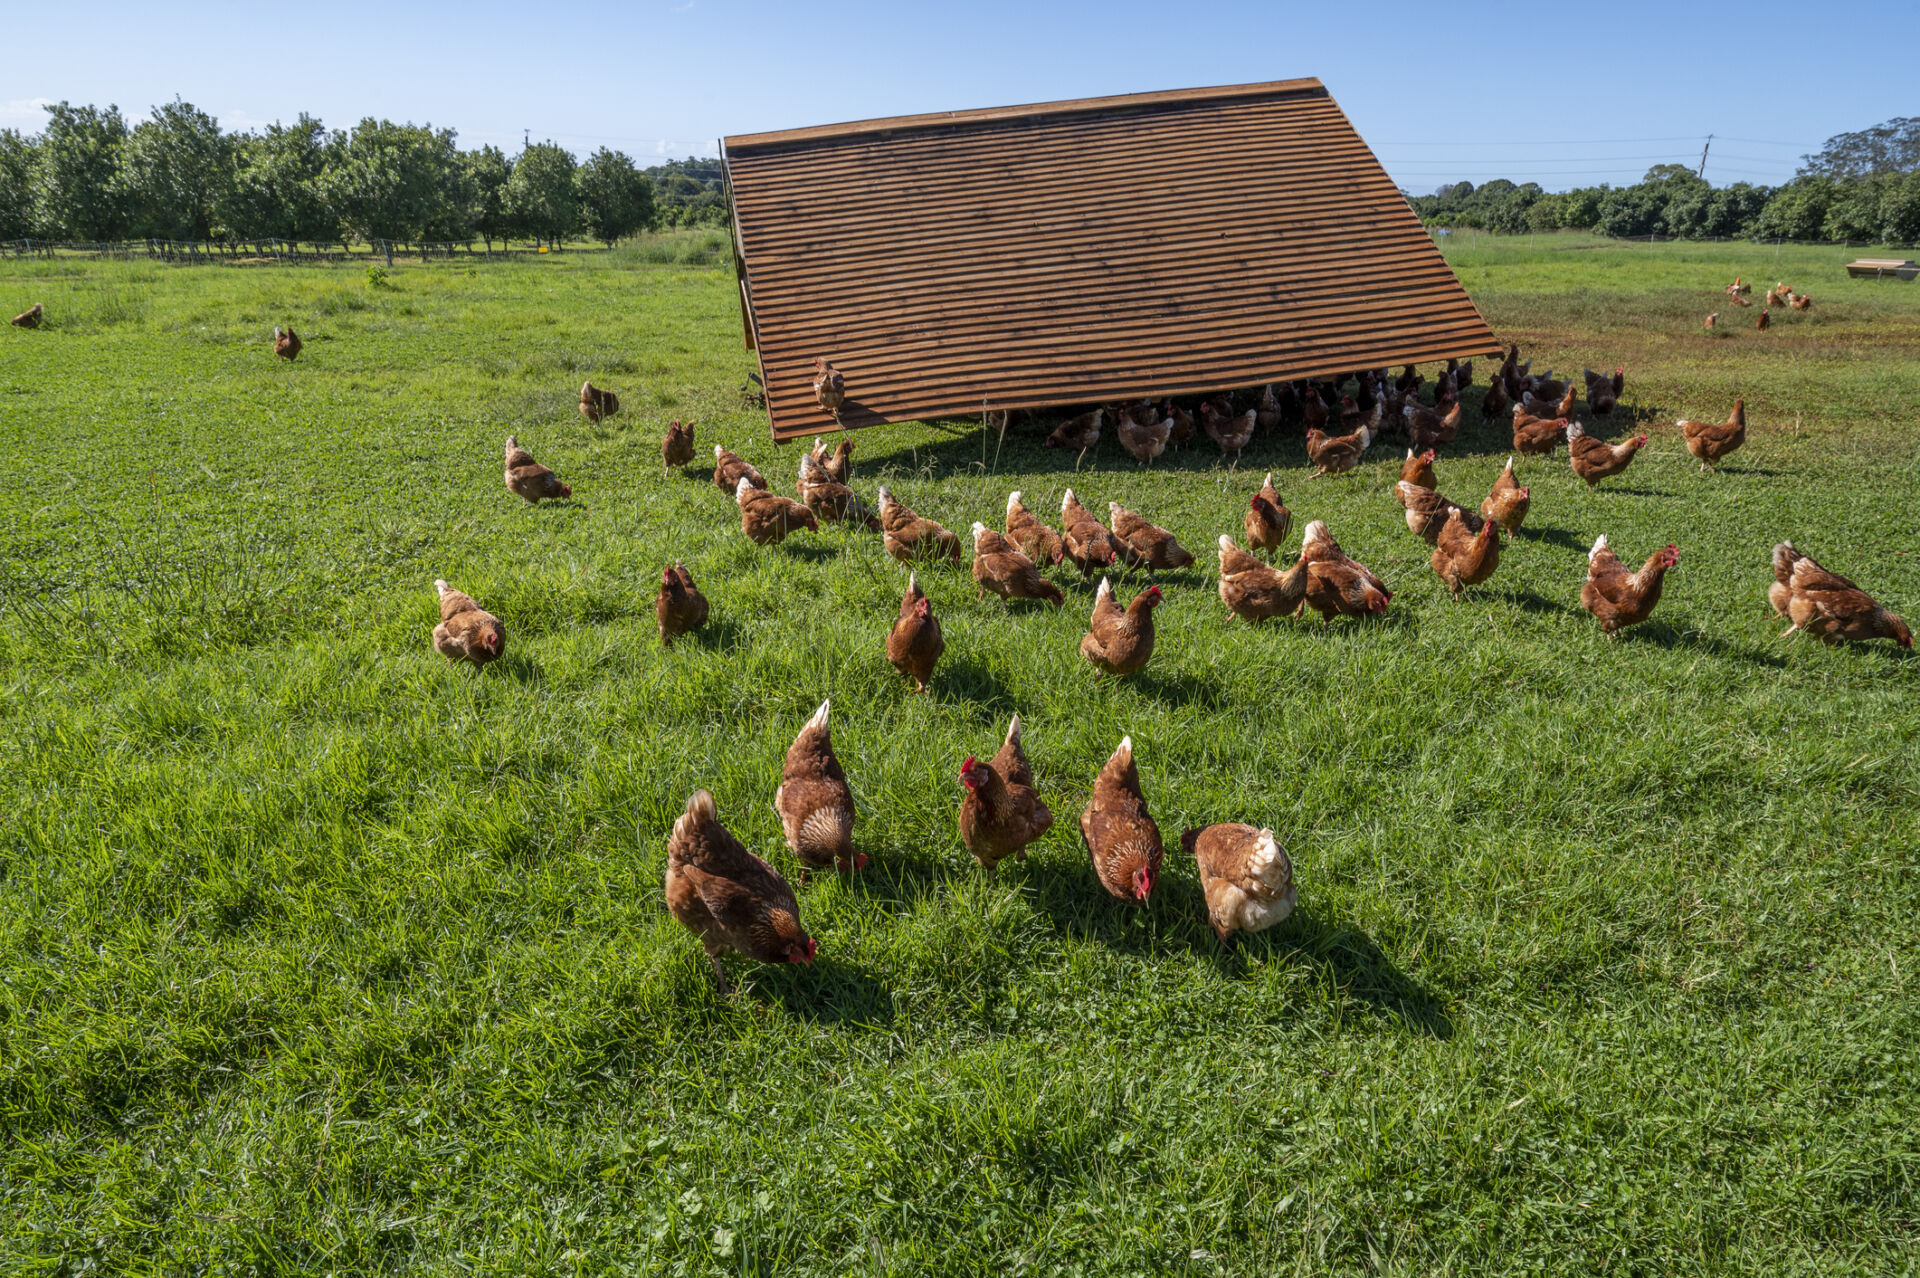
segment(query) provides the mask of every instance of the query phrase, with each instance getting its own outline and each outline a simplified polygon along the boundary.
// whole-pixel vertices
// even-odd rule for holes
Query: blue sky
[[[710,152],[718,135],[897,114],[1310,75],[1322,78],[1399,183],[1418,194],[1454,178],[1536,180],[1549,188],[1634,180],[1655,162],[1696,163],[1706,134],[1716,134],[1706,172],[1713,181],[1779,182],[1830,135],[1920,111],[1910,52],[1920,45],[1920,2],[1841,5],[1627,3],[1563,10],[1547,5],[1041,3],[962,5],[676,0],[551,6],[468,3],[199,4],[185,11],[98,0],[80,17],[58,5],[5,5],[0,66],[0,125],[36,130],[43,99],[117,104],[132,118],[178,94],[239,129],[310,112],[337,128],[369,115],[457,128],[463,145],[517,149],[525,130],[583,153],[605,144],[647,163],[663,156]]]

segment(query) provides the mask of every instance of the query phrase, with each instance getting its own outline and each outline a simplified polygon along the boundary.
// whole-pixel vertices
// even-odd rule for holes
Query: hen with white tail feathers
[[[1298,900],[1291,861],[1270,830],[1239,823],[1225,823],[1183,832],[1182,848],[1196,859],[1206,902],[1209,922],[1222,944],[1235,933],[1264,931],[1289,917]]]
[[[782,785],[776,791],[774,805],[781,819],[789,848],[807,867],[855,870],[865,867],[868,857],[854,853],[851,842],[854,820],[853,796],[832,747],[829,724],[830,699],[823,702],[799,733],[785,756]]]

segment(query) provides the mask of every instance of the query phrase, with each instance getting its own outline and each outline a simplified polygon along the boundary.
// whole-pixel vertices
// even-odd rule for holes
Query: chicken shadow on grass
[[[933,693],[938,699],[956,698],[995,712],[995,719],[1018,709],[1012,694],[989,667],[967,655],[949,660],[944,660],[936,669],[931,679]]]
[[[1590,543],[1583,543],[1577,534],[1567,529],[1548,527],[1531,527],[1524,525],[1513,535],[1515,539],[1533,542],[1543,542],[1547,544],[1564,548],[1578,550],[1584,553],[1590,548]]]
[[[954,864],[932,857],[898,848],[875,847],[869,846],[858,849],[868,853],[870,859],[866,869],[843,879],[842,887],[890,914],[905,915],[914,913],[929,902],[947,896],[956,873]]]
[[[844,546],[837,541],[826,543],[810,541],[797,541],[790,539],[781,544],[779,549],[791,557],[812,562],[818,562],[837,557],[843,553]]]
[[[1166,862],[1149,903],[1144,906],[1118,900],[1105,891],[1093,872],[1083,850],[1073,872],[1065,874],[1057,863],[1027,869],[1020,885],[1030,892],[1036,909],[1059,935],[1100,944],[1116,951],[1138,955],[1161,955],[1180,952],[1203,956],[1216,954],[1219,946],[1205,924],[1205,900],[1196,881],[1177,872]]]
[[[1564,604],[1556,602],[1529,590],[1513,590],[1505,593],[1504,598],[1510,603],[1524,611],[1553,616],[1576,616],[1574,609]]]
[[[1220,710],[1228,701],[1227,691],[1219,680],[1208,674],[1191,671],[1158,672],[1150,666],[1122,679],[1106,679],[1101,682],[1132,687],[1142,695],[1168,707]]]
[[[526,686],[538,686],[544,682],[544,669],[540,664],[521,654],[511,653],[490,663],[488,668],[498,677],[508,678]]]
[[[740,647],[746,631],[740,624],[730,619],[711,619],[701,626],[680,636],[675,643],[690,643],[706,651],[729,651]]]
[[[735,1001],[750,1001],[767,1007],[776,1006],[797,1019],[820,1024],[855,1024],[876,1027],[890,1026],[895,1016],[891,990],[868,972],[845,960],[823,954],[807,966],[761,967],[752,972],[750,979],[737,983]]]
[[[1259,958],[1306,965],[1325,977],[1333,989],[1416,1032],[1445,1041],[1454,1035],[1454,1024],[1442,1000],[1398,969],[1367,933],[1352,925],[1320,916],[1312,907],[1302,907],[1271,931],[1236,938],[1237,953],[1223,958],[1222,962]]]
[[[1665,620],[1652,620],[1642,625],[1625,629],[1620,636],[1627,642],[1651,643],[1667,649],[1684,648],[1703,650],[1717,657],[1736,659],[1773,669],[1784,669],[1787,663],[1784,655],[1736,646],[1716,637],[1694,629],[1682,629]]]

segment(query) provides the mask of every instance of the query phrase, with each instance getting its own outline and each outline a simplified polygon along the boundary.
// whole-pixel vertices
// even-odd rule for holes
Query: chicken
[[[1784,305],[1784,302],[1775,289],[1768,289],[1764,296],[1764,306],[1768,309]]]
[[[1403,479],[1396,484],[1396,496],[1405,509],[1404,519],[1409,530],[1420,536],[1430,545],[1437,545],[1440,534],[1452,511],[1461,511],[1469,524],[1469,532],[1478,532],[1482,522],[1479,516],[1465,513],[1465,508],[1451,501],[1434,489],[1421,487]]]
[[[1719,315],[1718,311],[1710,314],[1706,317],[1703,327],[1707,329],[1715,329]]]
[[[1797,294],[1789,296],[1789,305],[1791,309],[1798,311],[1805,311],[1811,309],[1811,296]]]
[[[1472,385],[1474,366],[1474,361],[1470,359],[1463,364],[1459,364],[1455,359],[1449,359],[1448,370],[1454,377],[1456,394],[1462,393]]]
[[[831,479],[818,450],[801,455],[796,486],[805,505],[821,521],[844,522],[864,527],[878,533],[882,526],[879,519],[851,489]]]
[[[798,903],[791,887],[775,869],[749,851],[720,824],[713,795],[701,789],[690,797],[684,814],[675,821],[668,840],[665,896],[670,913],[699,938],[723,994],[730,990],[719,958],[733,951],[760,962],[811,964],[817,945],[800,924]]]
[[[1678,562],[1679,553],[1672,544],[1652,553],[1639,573],[1629,574],[1611,549],[1607,536],[1601,534],[1590,551],[1588,576],[1580,596],[1582,606],[1599,620],[1604,634],[1611,638],[1621,629],[1641,623],[1649,617],[1661,597],[1665,573]]]
[[[743,475],[738,482],[735,494],[741,513],[742,531],[756,546],[779,545],[793,531],[802,528],[815,532],[819,529],[817,517],[804,505],[786,497],[753,487],[749,478]]]
[[[1062,592],[1042,576],[1034,562],[1003,535],[976,521],[972,526],[974,550],[972,574],[983,595],[989,591],[1003,599],[1042,599],[1058,607],[1065,603]]]
[[[1496,375],[1491,382],[1487,391],[1482,400],[1481,413],[1483,421],[1494,420],[1507,413],[1510,405],[1510,399],[1503,380]]]
[[[1009,494],[1006,509],[1007,537],[1025,554],[1037,564],[1050,565],[1059,563],[1064,555],[1064,546],[1059,533],[1039,521],[1023,504],[1021,491],[1015,490]]]
[[[851,485],[854,472],[852,459],[853,447],[850,439],[842,435],[830,456],[825,453],[824,439],[814,450],[820,455],[821,464],[832,481],[844,485]]]
[[[1425,379],[1418,373],[1415,365],[1407,364],[1395,384],[1395,389],[1404,395],[1414,394]]]
[[[1537,395],[1531,392],[1524,392],[1520,404],[1530,416],[1543,419],[1566,418],[1571,419],[1577,402],[1574,388],[1569,384],[1563,393],[1554,398]]]
[[[1181,546],[1172,533],[1154,525],[1115,502],[1108,502],[1109,524],[1115,536],[1131,551],[1134,561],[1150,572],[1185,568],[1195,564],[1195,557]]]
[[[1163,853],[1161,837],[1145,801],[1129,735],[1123,739],[1097,776],[1087,805],[1080,815],[1080,827],[1095,872],[1105,890],[1120,900],[1148,902],[1159,874]]]
[[[1596,373],[1589,369],[1582,370],[1586,385],[1586,397],[1591,411],[1599,416],[1611,414],[1624,387],[1624,367],[1617,367],[1611,376]]]
[[[788,847],[807,868],[832,868],[843,871],[864,869],[869,857],[854,852],[851,841],[855,816],[852,793],[832,747],[829,722],[830,698],[813,713],[787,751],[783,767],[783,779],[774,796],[774,806],[781,819]]]
[[[663,460],[663,478],[669,476],[674,466],[684,466],[693,460],[695,453],[695,435],[693,422],[683,424],[676,419],[670,422],[661,444],[661,453]]]
[[[597,423],[607,417],[617,414],[619,407],[618,397],[613,392],[594,387],[590,380],[584,382],[580,392],[579,411],[591,421]]]
[[[1269,559],[1283,548],[1292,525],[1292,516],[1273,484],[1273,474],[1269,470],[1259,491],[1251,497],[1249,509],[1244,517],[1244,527],[1248,543],[1254,550],[1266,553]]]
[[[1061,423],[1043,440],[1043,447],[1062,448],[1078,452],[1092,448],[1100,438],[1103,414],[1101,410],[1095,409]]]
[[[1272,830],[1239,823],[1225,823],[1183,832],[1182,849],[1194,857],[1199,872],[1210,925],[1223,947],[1234,934],[1259,932],[1280,923],[1290,915],[1298,901],[1290,857],[1277,843]]]
[[[41,326],[44,317],[43,304],[36,303],[27,310],[15,316],[9,323],[14,326],[26,329],[34,329]],[[279,333],[276,328],[276,352]]]
[[[1770,326],[1770,312],[1762,310],[1757,317],[1755,326],[1757,330],[1767,330]]]
[[[1257,432],[1269,432],[1278,429],[1281,423],[1281,406],[1271,384],[1263,387],[1257,400],[1255,424]]]
[[[1073,490],[1069,487],[1063,495],[1061,510],[1063,547],[1064,555],[1087,577],[1097,570],[1108,568],[1128,558],[1128,552],[1118,538],[1079,503]]]
[[[917,585],[917,574],[910,573],[908,585],[901,602],[898,615],[887,636],[886,651],[889,663],[914,682],[913,692],[926,692],[931,673],[944,651],[944,638],[930,601]]]
[[[1329,436],[1317,429],[1309,429],[1306,435],[1306,453],[1317,468],[1316,473],[1308,478],[1344,473],[1353,470],[1372,441],[1371,428],[1364,424],[1350,435]]]
[[[478,667],[504,655],[505,628],[496,616],[481,609],[469,595],[451,588],[444,580],[436,580],[434,584],[439,597],[441,621],[431,633],[435,649],[454,662],[467,661]]]
[[[670,647],[674,639],[705,624],[709,614],[708,601],[697,587],[688,570],[679,562],[663,570],[655,604],[656,623],[663,647]]]
[[[1509,533],[1516,533],[1522,525],[1530,505],[1530,489],[1517,484],[1514,468],[1514,457],[1509,457],[1503,470],[1494,483],[1488,497],[1483,500],[1480,510],[1482,516],[1497,523]]]
[[[1010,857],[1026,859],[1026,847],[1045,835],[1054,824],[1054,816],[1033,787],[1034,776],[1021,744],[1022,722],[1017,714],[1012,718],[1001,750],[990,762],[982,764],[970,755],[961,766],[959,779],[966,792],[962,801],[959,820],[962,842],[982,866],[993,875],[999,862]]]
[[[1513,411],[1513,427],[1512,446],[1520,454],[1552,456],[1560,445],[1567,440],[1571,424],[1564,418],[1545,419],[1532,416],[1516,405]]]
[[[1303,606],[1315,608],[1327,621],[1338,615],[1361,615],[1384,612],[1393,595],[1371,571],[1345,555],[1322,521],[1312,521],[1303,534],[1302,561],[1309,565]]]
[[[1725,423],[1711,423],[1682,419],[1676,424],[1690,453],[1701,462],[1701,472],[1716,468],[1720,460],[1744,444],[1747,433],[1743,397],[1737,399],[1729,418]]]
[[[1363,409],[1353,395],[1340,395],[1341,425],[1343,432],[1351,433],[1364,424],[1372,436],[1377,437],[1381,432],[1381,424],[1387,408],[1392,404],[1397,414],[1406,401],[1405,393],[1396,393],[1395,399],[1376,401],[1371,409]]]
[[[1171,422],[1169,446],[1176,449],[1182,447],[1192,440],[1195,427],[1192,415],[1184,409],[1176,405],[1172,398],[1163,400],[1160,413]]]
[[[1236,416],[1222,414],[1211,401],[1202,400],[1201,413],[1203,427],[1208,436],[1216,443],[1222,456],[1231,451],[1239,457],[1253,437],[1257,416],[1256,410],[1250,409]]]
[[[879,489],[880,517],[884,532],[883,538],[886,552],[902,562],[942,558],[957,564],[961,558],[961,544],[958,537],[935,521],[921,517],[897,499],[884,486]]]
[[[1636,453],[1647,444],[1649,436],[1644,433],[1615,445],[1610,445],[1586,433],[1580,422],[1569,424],[1567,437],[1571,466],[1575,474],[1586,481],[1590,490],[1602,480],[1626,471]]]
[[[1309,384],[1302,397],[1302,416],[1304,424],[1309,430],[1324,428],[1330,417],[1330,410],[1320,395],[1317,386]]]
[[[845,376],[824,357],[816,357],[813,364],[814,372],[813,388],[818,405],[837,420],[845,400]]]
[[[296,360],[304,344],[290,325],[284,330],[278,327],[273,329],[274,352],[278,357],[291,361]],[[37,326],[37,319],[35,324],[28,327]],[[36,304],[35,311],[39,309]]]
[[[1162,600],[1158,586],[1149,586],[1123,611],[1118,604],[1109,581],[1102,577],[1091,617],[1089,631],[1080,644],[1081,655],[1104,673],[1120,676],[1131,675],[1145,666],[1152,655],[1155,639],[1153,612]]]
[[[1730,296],[1751,292],[1751,284],[1745,283],[1742,276],[1736,276],[1735,282],[1728,287],[1727,291]]]
[[[736,493],[740,479],[746,478],[753,488],[765,490],[768,485],[759,471],[750,464],[721,445],[715,444],[714,449],[715,464],[714,477],[715,486],[730,494]]]
[[[1270,618],[1290,615],[1299,611],[1306,589],[1309,564],[1303,559],[1284,572],[1273,569],[1236,546],[1229,534],[1221,534],[1219,539],[1220,577],[1218,591],[1231,616],[1256,624]]]
[[[1151,422],[1142,424],[1130,413],[1124,411],[1116,416],[1116,433],[1123,448],[1139,462],[1145,466],[1165,451],[1172,429],[1171,419],[1154,416]]]
[[[535,505],[543,499],[557,500],[571,497],[571,488],[560,481],[550,469],[537,463],[519,443],[516,436],[510,434],[505,443],[504,482],[508,491]]]
[[[1821,567],[1812,559],[1797,551],[1789,540],[1774,547],[1772,558],[1775,580],[1767,595],[1776,613],[1788,617],[1792,624],[1782,637],[1798,632],[1810,634],[1828,643],[1863,642],[1886,637],[1911,650],[1912,634],[1902,618],[1889,612],[1850,580]]]
[[[1733,295],[1729,298],[1736,306],[1745,308],[1754,305],[1751,301],[1744,297],[1737,295]]]
[[[1430,560],[1432,568],[1457,600],[1464,586],[1477,585],[1489,578],[1497,568],[1500,548],[1499,524],[1492,520],[1484,521],[1476,532],[1469,528],[1468,520],[1475,517],[1455,507],[1449,513],[1436,541]]]
[[[1436,455],[1432,447],[1418,453],[1410,448],[1403,463],[1401,481],[1420,487],[1432,489],[1438,487],[1433,465]]]
[[[1416,449],[1429,449],[1451,443],[1457,437],[1461,420],[1461,407],[1458,402],[1452,403],[1443,413],[1409,401],[1403,408],[1403,415],[1410,440]]]

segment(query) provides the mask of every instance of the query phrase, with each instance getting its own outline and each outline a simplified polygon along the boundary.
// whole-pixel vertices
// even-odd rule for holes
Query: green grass
[[[1121,499],[1207,551],[1270,464],[1300,526],[1318,517],[1398,592],[1378,623],[1225,625],[1207,572],[1173,575],[1154,662],[1132,682],[1097,683],[1075,653],[1093,592],[1073,581],[1064,611],[977,601],[965,571],[923,573],[949,641],[931,696],[910,696],[881,653],[905,575],[870,538],[831,532],[756,551],[703,469],[662,480],[656,442],[674,415],[791,485],[795,462],[736,393],[747,372],[730,269],[645,265],[650,249],[481,266],[399,264],[379,289],[358,269],[0,263],[0,295],[48,304],[48,331],[0,330],[0,438],[14,462],[0,510],[0,1261],[8,1273],[1856,1273],[1912,1271],[1917,1241],[1920,665],[1888,645],[1839,650],[1781,640],[1764,603],[1770,545],[1787,536],[1910,615],[1919,610],[1920,288],[1840,278],[1842,251],[1555,240],[1448,244],[1494,329],[1555,368],[1627,364],[1627,395],[1610,431],[1650,425],[1655,440],[1626,475],[1590,495],[1561,462],[1523,464],[1534,512],[1491,583],[1450,602],[1394,503],[1392,449],[1347,478],[1309,481],[1297,439],[1262,441],[1237,472],[1197,448],[1144,473],[1108,443],[1084,462],[960,427],[887,427],[857,437],[859,474],[954,527],[999,522],[1009,487],[1048,512],[1070,482],[1090,505]],[[731,968],[741,991],[724,1001],[660,896],[667,826],[699,786],[745,842],[791,872],[770,802],[785,744],[829,694],[870,871],[801,891],[821,959],[811,970]],[[1074,817],[1102,760],[1130,732],[1161,829],[1240,818],[1276,828],[1302,885],[1294,918],[1220,957],[1177,852],[1148,910],[1106,899],[1079,849]],[[957,844],[958,761],[993,747],[1016,709],[1057,827],[1028,860],[987,881]],[[1684,553],[1653,622],[1610,644],[1577,606],[1586,546],[1602,530],[1630,559],[1672,539]],[[509,657],[478,674],[429,650],[439,576],[506,619]],[[1734,272],[1811,291],[1817,306],[1768,332],[1698,329]],[[661,563],[685,560],[714,603],[702,636],[663,653],[649,607]],[[1755,433],[1718,476],[1698,475],[1671,428],[1676,415],[1720,415],[1744,393]],[[577,501],[530,510],[501,490],[500,441],[510,430],[575,487]],[[1439,465],[1444,490],[1477,500],[1508,454],[1504,429],[1470,427]],[[594,428],[573,407],[585,376],[621,392],[623,414]],[[267,330],[292,319],[308,343],[295,367],[271,358]]]

